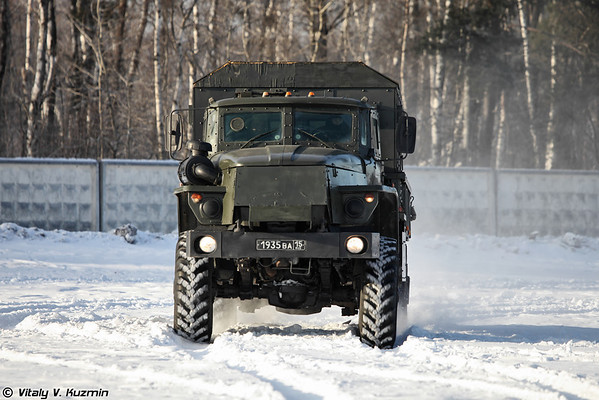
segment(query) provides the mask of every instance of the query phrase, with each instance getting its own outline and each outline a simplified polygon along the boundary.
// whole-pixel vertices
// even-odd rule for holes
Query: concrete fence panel
[[[113,160],[102,161],[101,178],[102,191],[101,230],[110,230],[127,223],[131,223],[141,230],[156,232],[170,232],[177,229],[176,200],[173,191],[179,184],[177,176],[177,162],[144,162]]]
[[[584,235],[593,236],[599,236],[599,173],[593,172],[514,170],[503,170],[498,174],[497,193],[497,205],[498,235],[521,235],[537,231],[543,234],[559,235],[565,232],[573,232]]]
[[[407,167],[406,172],[413,191],[414,203],[417,214],[417,219],[413,224],[413,230],[449,234],[481,233],[494,234],[496,229],[493,211],[495,207],[494,186],[494,176],[489,169],[464,168]]]
[[[0,159],[0,222],[13,222],[23,226],[33,226],[46,229],[85,230],[99,230],[98,219],[98,178],[97,163],[93,160],[46,160],[24,159]]]

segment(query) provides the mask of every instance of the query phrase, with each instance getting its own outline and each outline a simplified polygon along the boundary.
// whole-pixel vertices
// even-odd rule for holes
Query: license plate
[[[270,250],[293,251],[306,251],[306,240],[285,240],[257,239],[256,242],[256,250]]]

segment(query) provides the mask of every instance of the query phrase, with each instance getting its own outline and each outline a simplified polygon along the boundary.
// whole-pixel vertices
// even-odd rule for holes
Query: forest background
[[[412,165],[475,166],[479,167],[599,170],[599,0],[168,0],[0,0],[0,157],[37,157],[163,159],[163,117],[175,108],[188,108],[193,82],[229,60],[268,61],[361,61],[398,82],[409,114],[418,117],[417,152],[406,161]]]

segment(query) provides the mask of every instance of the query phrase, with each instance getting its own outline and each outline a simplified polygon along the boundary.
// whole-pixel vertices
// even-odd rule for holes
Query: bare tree
[[[36,64],[33,85],[29,98],[27,121],[25,149],[27,157],[33,157],[35,152],[35,144],[38,139],[37,132],[39,125],[40,108],[44,99],[48,93],[47,91],[50,84],[48,83],[49,71],[48,53],[49,51],[48,42],[49,26],[51,15],[50,10],[53,6],[53,0],[39,0],[38,7],[38,36],[36,56]]]
[[[462,77],[461,99],[457,119],[456,128],[459,124],[461,130],[460,135],[454,136],[458,141],[459,153],[459,158],[463,160],[463,162],[468,163],[471,159],[469,150],[471,147],[472,140],[470,126],[471,112],[470,103],[471,105],[470,88],[471,73],[470,64],[470,58],[472,50],[472,45],[471,38],[466,34],[466,41],[464,51],[464,56],[460,63],[460,67],[462,68]]]
[[[552,35],[550,51],[550,77],[549,100],[549,106],[547,128],[547,140],[545,154],[545,163],[544,167],[548,170],[553,168],[555,156],[554,144],[555,142],[555,102],[557,78],[557,66],[556,41],[554,35]]]
[[[169,33],[168,40],[174,51],[176,69],[174,78],[175,82],[171,104],[171,110],[182,108],[181,104],[184,85],[184,66],[186,63],[186,57],[184,49],[184,43],[189,22],[193,17],[194,3],[187,8],[184,3],[179,4],[178,13],[175,6],[176,3],[173,3],[170,8],[170,12]],[[175,23],[175,15],[177,15],[178,27]]]
[[[441,160],[442,154],[443,142],[441,136],[441,118],[443,106],[443,90],[445,75],[445,60],[442,49],[446,42],[446,27],[449,16],[449,8],[451,4],[451,0],[446,0],[443,7],[442,0],[438,0],[437,5],[443,16],[442,21],[442,30],[441,37],[434,53],[434,69],[431,70],[433,73],[431,77],[431,96],[430,100],[431,116],[431,130],[432,152],[432,160],[434,164],[438,164]]]
[[[27,91],[28,89],[29,74],[31,76],[32,68],[32,58],[33,56],[31,48],[32,42],[32,32],[33,17],[34,11],[33,0],[27,0],[27,4],[25,34],[25,58],[23,72],[23,82]]]
[[[263,51],[264,59],[271,61],[277,60],[277,43],[278,42],[276,33],[277,27],[277,20],[276,15],[278,6],[276,0],[264,0],[264,9],[262,23],[261,43],[260,47]]]
[[[251,36],[252,25],[251,4],[251,0],[245,0],[243,11],[242,36],[242,46],[244,55],[246,60],[251,60]]]
[[[154,46],[153,50],[154,58],[153,62],[154,66],[154,86],[155,108],[155,130],[156,146],[154,151],[158,156],[158,158],[163,158],[164,149],[163,132],[163,116],[162,93],[162,80],[161,57],[162,53],[161,42],[162,18],[161,9],[161,0],[154,0]]]
[[[364,62],[367,64],[371,64],[372,60],[373,46],[374,41],[375,27],[377,15],[377,1],[372,1],[369,8],[367,29],[365,49],[364,56]]]
[[[505,151],[506,143],[506,120],[505,97],[505,91],[501,90],[500,98],[499,103],[499,118],[497,131],[494,149],[494,164],[491,165],[497,169],[501,168],[503,165],[503,159]]]
[[[532,149],[537,155],[534,159],[533,167],[540,165],[540,158],[544,155],[539,154],[538,139],[534,124],[534,109],[532,88],[529,55],[529,44],[527,28],[527,20],[523,4],[523,0],[517,0],[517,5],[520,24],[520,29],[522,40],[522,46],[524,61],[524,68],[527,99],[527,106],[529,122],[529,131],[532,141]]]
[[[150,0],[143,0],[142,5],[142,10],[140,16],[139,27],[137,31],[133,42],[134,46],[125,77],[126,117],[125,157],[131,157],[133,134],[133,112],[132,107],[133,85],[136,78],[139,67],[139,58],[143,42],[144,35],[147,24],[149,7]]]
[[[327,59],[328,29],[328,18],[327,11],[334,1],[331,0],[327,2],[325,0],[305,0],[308,2],[307,6],[309,21],[310,49],[310,61],[324,61]]]
[[[411,4],[413,0],[404,0],[404,9],[403,26],[401,46],[400,61],[399,65],[400,87],[405,93],[406,83],[406,70],[407,62],[406,58],[407,52],[407,45],[408,37],[410,26],[410,21],[412,8]]]
[[[286,35],[287,37],[287,46],[285,50],[287,55],[288,53],[289,60],[294,58],[289,56],[292,52],[292,46],[294,42],[295,34],[295,24],[296,18],[295,14],[296,6],[296,0],[290,0],[288,7],[288,27]]]
[[[46,40],[46,57],[47,63],[46,68],[47,72],[43,90],[44,96],[42,99],[41,114],[41,118],[46,128],[45,134],[51,140],[49,136],[55,132],[60,130],[56,125],[60,119],[56,117],[56,88],[57,90],[56,80],[57,40],[57,33],[55,9],[54,0],[48,4],[48,26]],[[44,155],[49,155],[54,154],[54,152],[49,152]],[[52,146],[47,147],[51,149]]]
[[[8,62],[9,48],[9,42],[10,22],[8,6],[8,0],[1,0],[0,3],[0,92],[3,85],[4,78],[6,71]]]
[[[200,25],[199,27],[200,13],[199,5],[196,0],[193,4],[192,13],[193,14],[192,21],[193,21],[192,28],[192,46],[187,57],[189,74],[188,81],[189,91],[188,104],[193,104],[193,85],[195,80],[199,78],[196,56],[199,52],[200,40]]]
[[[135,43],[132,56],[130,60],[129,65],[127,72],[126,79],[127,85],[131,85],[137,73],[139,65],[139,56],[141,51],[144,34],[147,23],[148,17],[148,13],[150,0],[143,0],[142,5],[142,9],[139,26],[134,42]]]

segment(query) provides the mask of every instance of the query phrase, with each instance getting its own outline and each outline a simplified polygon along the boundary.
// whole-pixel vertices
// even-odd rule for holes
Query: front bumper
[[[187,257],[229,258],[235,259],[242,258],[315,258],[342,259],[352,258],[371,259],[379,257],[379,248],[380,234],[368,232],[336,232],[314,233],[273,233],[217,231],[210,232],[202,231],[188,231],[187,240]],[[305,240],[305,250],[257,250],[257,240]],[[347,251],[345,244],[348,238],[353,236],[358,236],[365,240],[366,244],[364,251],[359,254],[353,254]],[[213,237],[217,243],[215,251],[206,254],[200,250],[198,243],[201,238],[208,235]]]

